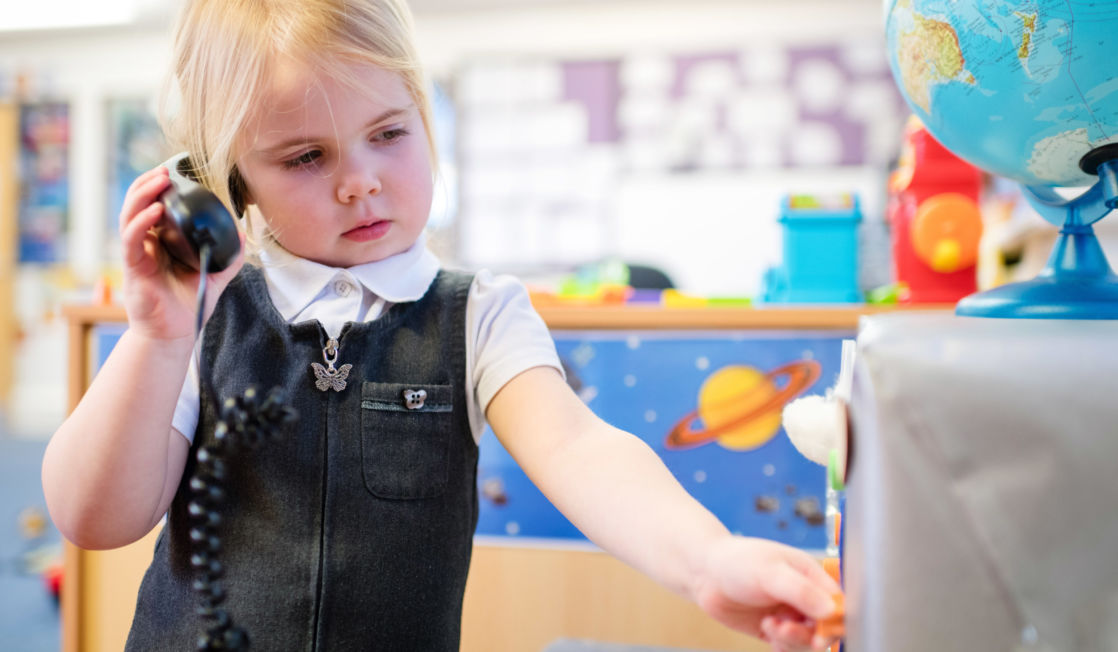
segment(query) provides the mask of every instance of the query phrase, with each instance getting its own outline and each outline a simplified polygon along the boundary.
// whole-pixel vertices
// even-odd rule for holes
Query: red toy
[[[60,599],[63,570],[62,561],[54,562],[44,570],[42,576],[47,589],[56,602]]]
[[[976,267],[982,224],[978,201],[983,182],[982,172],[951,153],[934,139],[914,116],[906,128],[902,152],[897,168],[890,177],[887,215],[892,232],[893,255],[898,283],[907,287],[907,293],[902,294],[901,301],[915,303],[953,303],[977,290]]]

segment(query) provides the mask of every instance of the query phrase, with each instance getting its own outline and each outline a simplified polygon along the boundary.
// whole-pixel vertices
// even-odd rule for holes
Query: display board
[[[20,180],[19,223],[18,249],[20,263],[55,263],[65,260],[70,197],[69,180],[70,106],[62,102],[42,102],[21,105],[19,130],[20,144],[19,158]]]
[[[719,332],[591,332],[565,331],[553,333],[569,384],[596,414],[612,425],[639,436],[659,455],[684,488],[715,514],[732,532],[775,540],[808,549],[824,548],[823,508],[824,470],[797,452],[780,425],[782,406],[800,394],[825,392],[838,374],[842,339],[853,335],[840,332],[723,331]],[[539,492],[488,428],[481,442],[479,463],[480,515],[477,535],[576,543],[586,540]]]

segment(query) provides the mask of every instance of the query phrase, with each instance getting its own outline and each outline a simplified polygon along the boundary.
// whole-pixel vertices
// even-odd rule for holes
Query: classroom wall
[[[420,17],[422,48],[437,79],[453,79],[458,111],[459,257],[468,266],[490,266],[531,273],[534,266],[561,268],[572,261],[614,258],[660,266],[686,291],[707,295],[756,296],[766,267],[778,263],[781,235],[775,219],[780,197],[791,191],[813,193],[858,192],[871,227],[865,233],[880,236],[885,168],[896,149],[906,109],[896,92],[885,63],[880,4],[874,1],[761,3],[708,1],[690,2],[542,3],[514,11],[454,12]],[[617,134],[603,136],[590,111],[570,100],[572,73],[597,66],[617,78]],[[801,120],[815,102],[830,105],[814,113],[845,113],[869,125],[853,157],[813,158],[811,142],[835,137],[833,132]],[[824,74],[813,86],[809,66],[793,71],[795,57],[814,48],[829,49],[837,58],[858,59],[859,75],[823,60]],[[867,266],[866,285],[887,283],[889,271],[879,260]],[[655,80],[687,66],[697,73],[684,80]],[[734,121],[733,113],[755,127],[719,128],[714,121]],[[786,130],[755,147],[757,132]],[[722,147],[743,139],[745,154]],[[582,74],[583,81],[602,83],[604,75]],[[657,83],[697,88],[653,88]],[[785,136],[798,131],[799,143]]]
[[[494,9],[428,9],[417,14],[417,34],[421,51],[434,78],[447,79],[469,62],[484,59],[597,59],[666,52],[708,52],[837,41],[847,37],[852,43],[872,39],[880,27],[880,4],[874,0],[805,0],[768,4],[759,0],[631,1],[587,3],[537,2],[493,3]],[[107,98],[157,94],[169,59],[169,25],[157,22],[139,27],[0,34],[0,93],[12,94],[18,76],[26,76],[29,97],[68,100],[72,113],[70,264],[81,279],[93,280],[112,253],[105,250],[105,153],[107,148],[105,105]],[[801,185],[822,184],[844,186],[847,178],[834,185],[832,170],[810,170]],[[426,2],[419,7],[455,7],[459,2]]]
[[[501,257],[510,248],[496,236],[504,232],[501,221],[475,219],[465,210],[440,239],[451,243],[440,251],[459,264],[530,274],[608,256],[658,264],[669,271],[684,290],[722,295],[755,293],[763,267],[776,261],[780,235],[775,225],[777,200],[784,192],[853,190],[863,193],[868,217],[880,217],[882,168],[872,161],[860,166],[789,168],[711,169],[680,176],[670,169],[634,171],[612,179],[594,199],[597,211],[557,220],[547,214],[505,216],[535,230],[530,259]],[[63,327],[55,311],[60,302],[88,299],[95,281],[118,259],[106,207],[107,102],[110,98],[156,96],[169,58],[171,2],[166,13],[139,26],[27,33],[0,33],[0,96],[65,100],[71,104],[70,200],[68,263],[60,285],[58,271],[24,266],[17,276],[17,312],[25,335],[14,362],[17,377],[8,415],[31,430],[49,433],[63,417]],[[416,4],[419,46],[435,80],[455,80],[469,67],[605,60],[785,47],[815,43],[871,43],[880,31],[880,4],[875,0],[809,0],[779,3],[745,0],[566,2],[537,0],[520,4],[498,0],[469,3],[442,0]],[[555,224],[562,224],[560,241],[548,235]],[[531,261],[546,262],[547,270],[531,269]]]

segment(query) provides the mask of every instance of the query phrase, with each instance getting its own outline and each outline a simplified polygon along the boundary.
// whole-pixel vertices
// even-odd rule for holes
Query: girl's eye
[[[386,143],[391,143],[400,139],[409,134],[409,132],[403,128],[392,128],[379,133],[374,139]]]
[[[321,154],[318,150],[311,150],[300,155],[292,159],[287,160],[283,162],[283,166],[288,169],[292,169],[299,168],[313,164]]]

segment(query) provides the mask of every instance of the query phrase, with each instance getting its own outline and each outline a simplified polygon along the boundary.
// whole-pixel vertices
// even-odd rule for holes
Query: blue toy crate
[[[833,196],[789,195],[782,200],[779,221],[783,227],[783,264],[765,271],[763,301],[777,303],[861,303],[863,299],[858,284],[858,226],[862,218],[858,198],[853,193]]]

